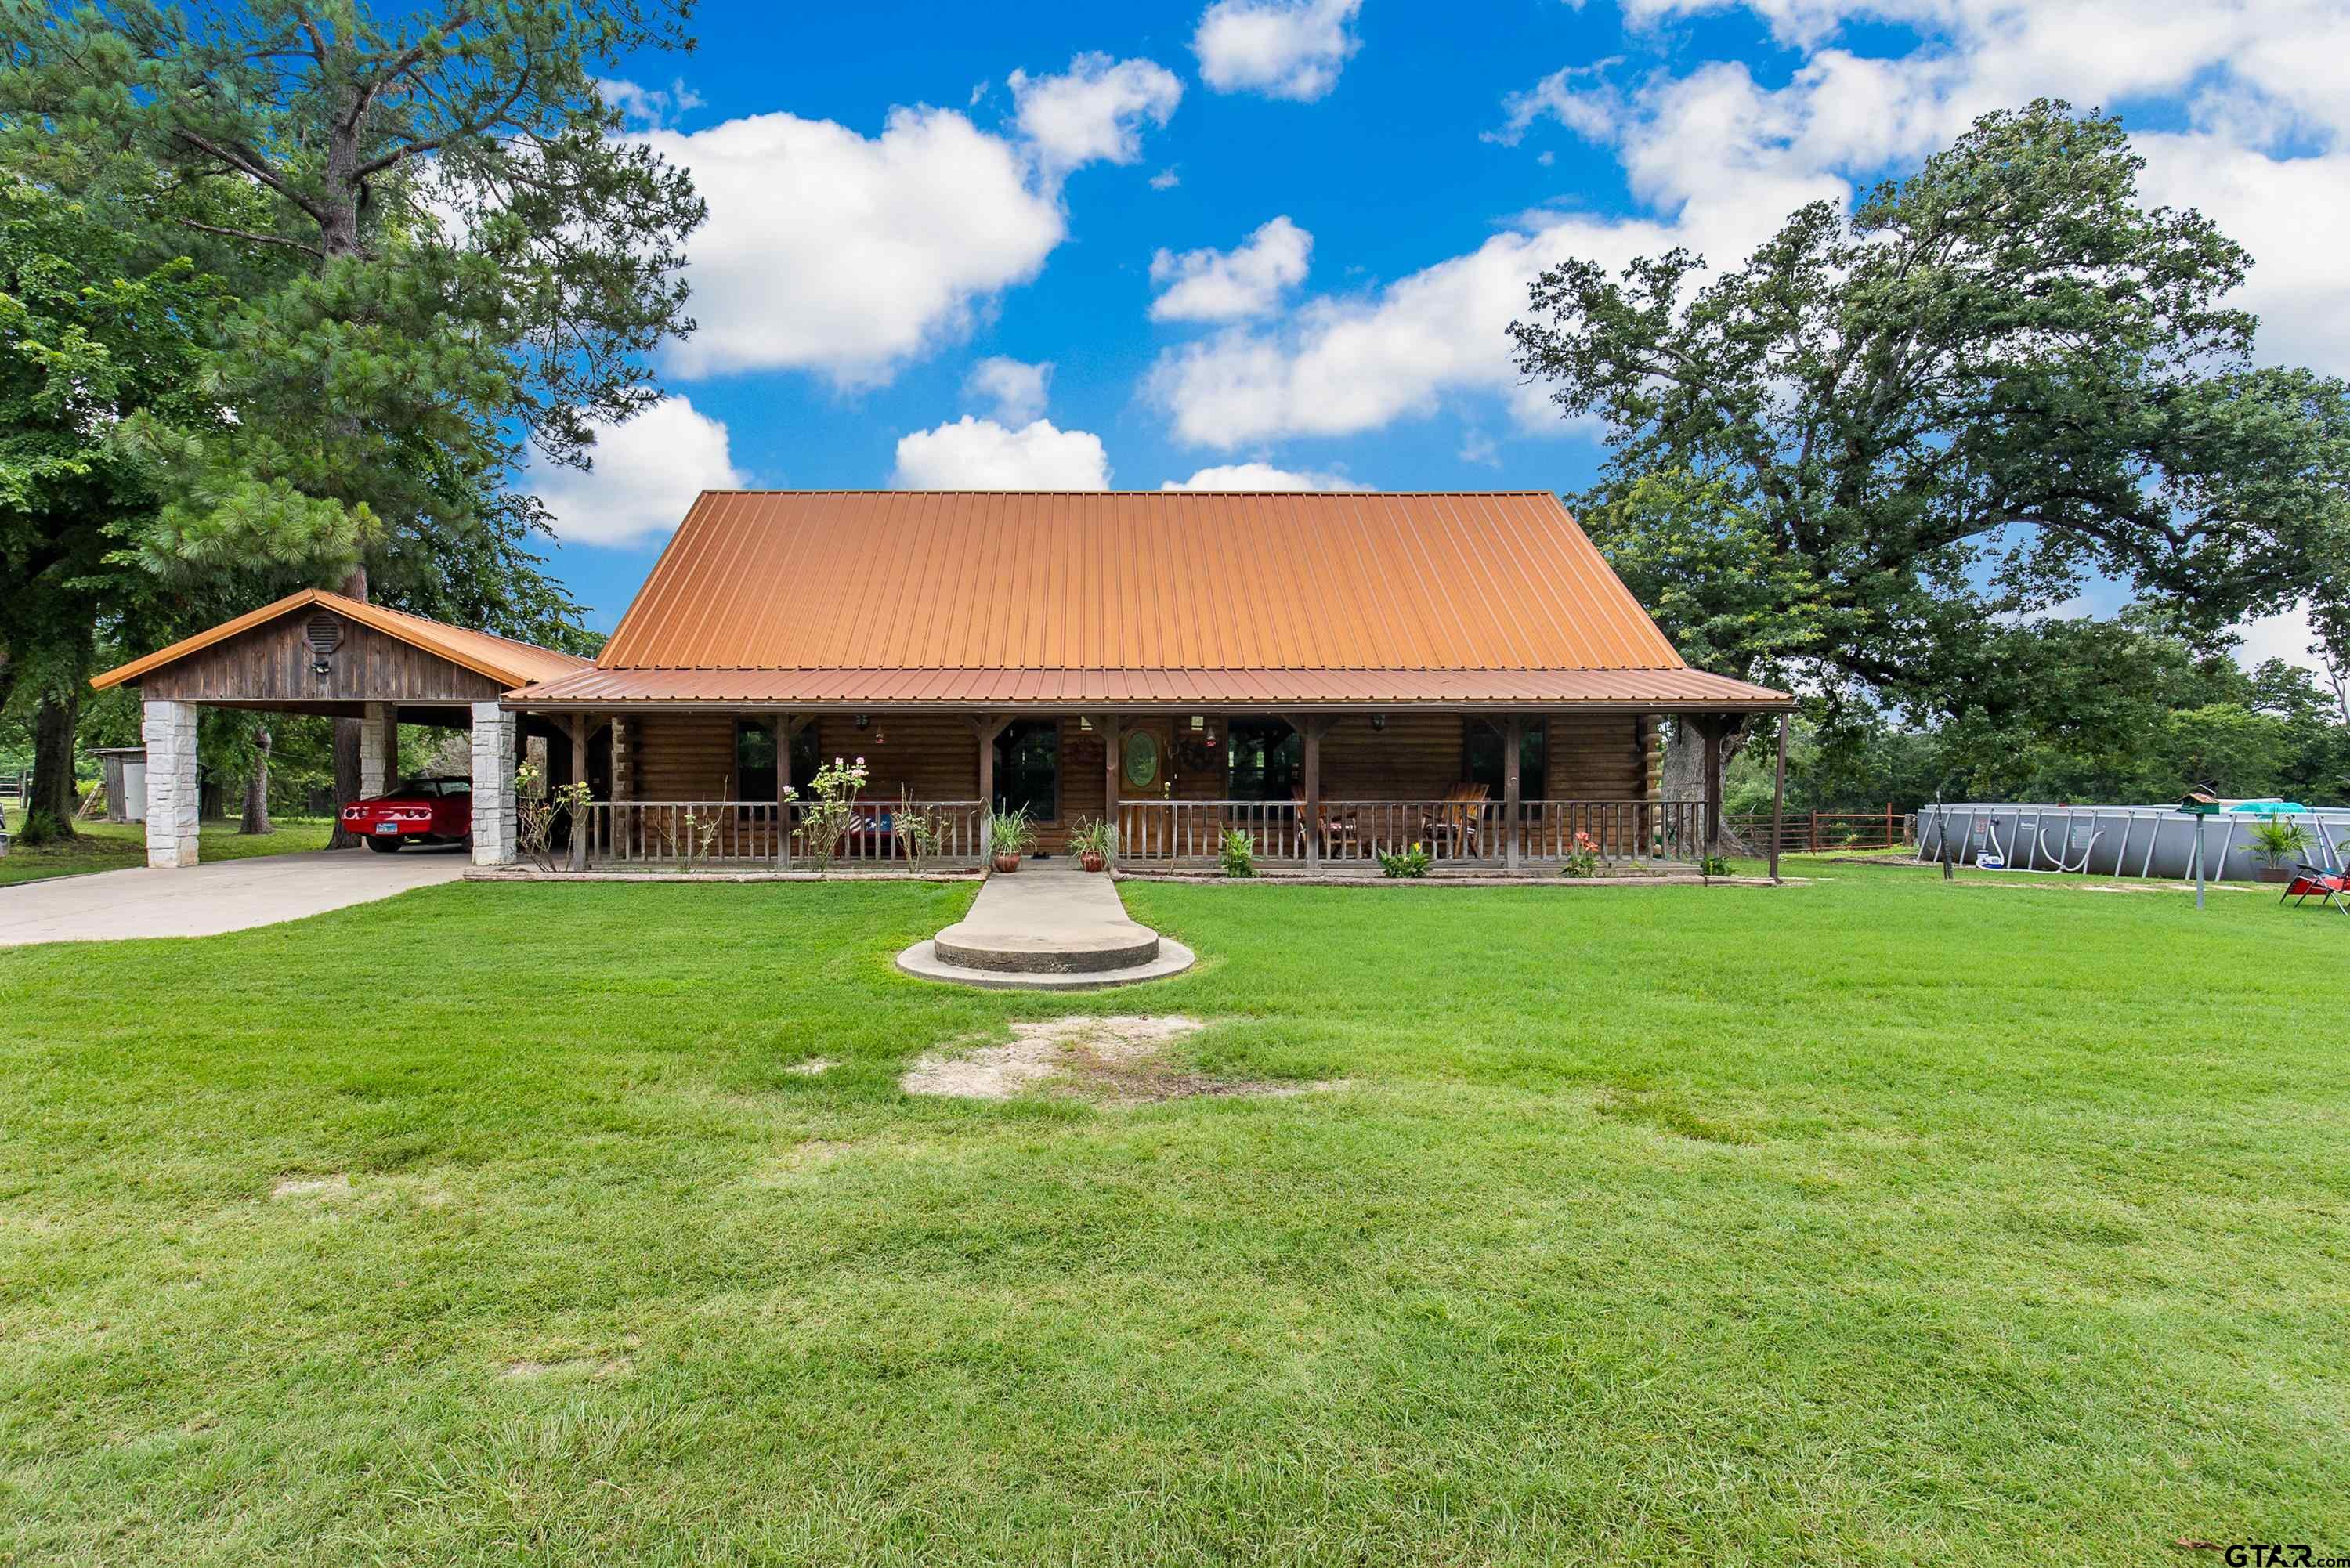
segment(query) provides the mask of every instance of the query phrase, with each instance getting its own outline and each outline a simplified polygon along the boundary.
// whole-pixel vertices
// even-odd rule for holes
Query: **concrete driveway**
[[[463,849],[432,847],[382,856],[363,850],[298,853],[204,864],[185,870],[139,868],[61,877],[0,888],[0,947],[57,941],[212,935],[286,921],[458,878],[470,862]]]

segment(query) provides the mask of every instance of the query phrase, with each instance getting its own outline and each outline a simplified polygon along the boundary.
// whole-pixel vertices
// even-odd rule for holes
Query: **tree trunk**
[[[45,695],[37,707],[34,727],[35,761],[20,841],[28,845],[66,841],[77,836],[73,824],[78,802],[73,768],[80,696],[78,688],[70,688],[62,695]]]
[[[1695,724],[1686,718],[1675,717],[1666,747],[1659,784],[1662,800],[1680,802],[1700,802],[1707,798],[1704,742]],[[1724,734],[1721,749],[1721,799],[1727,800],[1726,775],[1729,764],[1749,738],[1748,726],[1742,722]],[[1736,835],[1725,826],[1724,837],[1736,838]]]
[[[268,764],[273,737],[265,723],[257,729],[255,738],[256,753],[254,766],[246,785],[240,834],[244,835],[268,835],[275,832],[267,813]]]
[[[359,720],[338,718],[333,721],[332,748],[336,823],[328,846],[329,849],[357,847],[361,842],[360,836],[341,827],[340,808],[359,797],[361,742]],[[368,575],[363,564],[343,583],[339,591],[346,597],[366,603],[369,597]]]

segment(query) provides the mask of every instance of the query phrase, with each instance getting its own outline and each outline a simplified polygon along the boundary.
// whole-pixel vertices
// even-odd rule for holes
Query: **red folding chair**
[[[2344,902],[2345,893],[2350,891],[2350,872],[2301,863],[2296,865],[2293,877],[2280,898],[2281,904],[2287,899],[2294,900],[2297,907],[2311,895],[2321,895],[2323,903],[2350,916],[2350,905]]]

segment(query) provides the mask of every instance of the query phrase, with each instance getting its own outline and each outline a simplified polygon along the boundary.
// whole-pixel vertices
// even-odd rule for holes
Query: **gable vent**
[[[306,639],[313,653],[312,670],[314,674],[323,676],[329,673],[331,667],[330,656],[342,639],[343,628],[341,621],[331,614],[320,613],[310,618],[306,628]]]

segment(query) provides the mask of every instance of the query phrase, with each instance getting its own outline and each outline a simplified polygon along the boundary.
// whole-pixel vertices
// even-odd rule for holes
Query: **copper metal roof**
[[[298,592],[93,678],[92,686],[103,690],[136,680],[145,674],[295,610],[313,606],[322,607],[513,688],[554,680],[589,669],[588,659],[482,632],[459,628],[317,588]]]
[[[628,702],[1119,704],[1487,702],[1786,706],[1784,696],[1689,670],[1554,495],[1546,492],[1399,493],[712,492],[699,496],[591,671],[531,691],[532,700]]]

